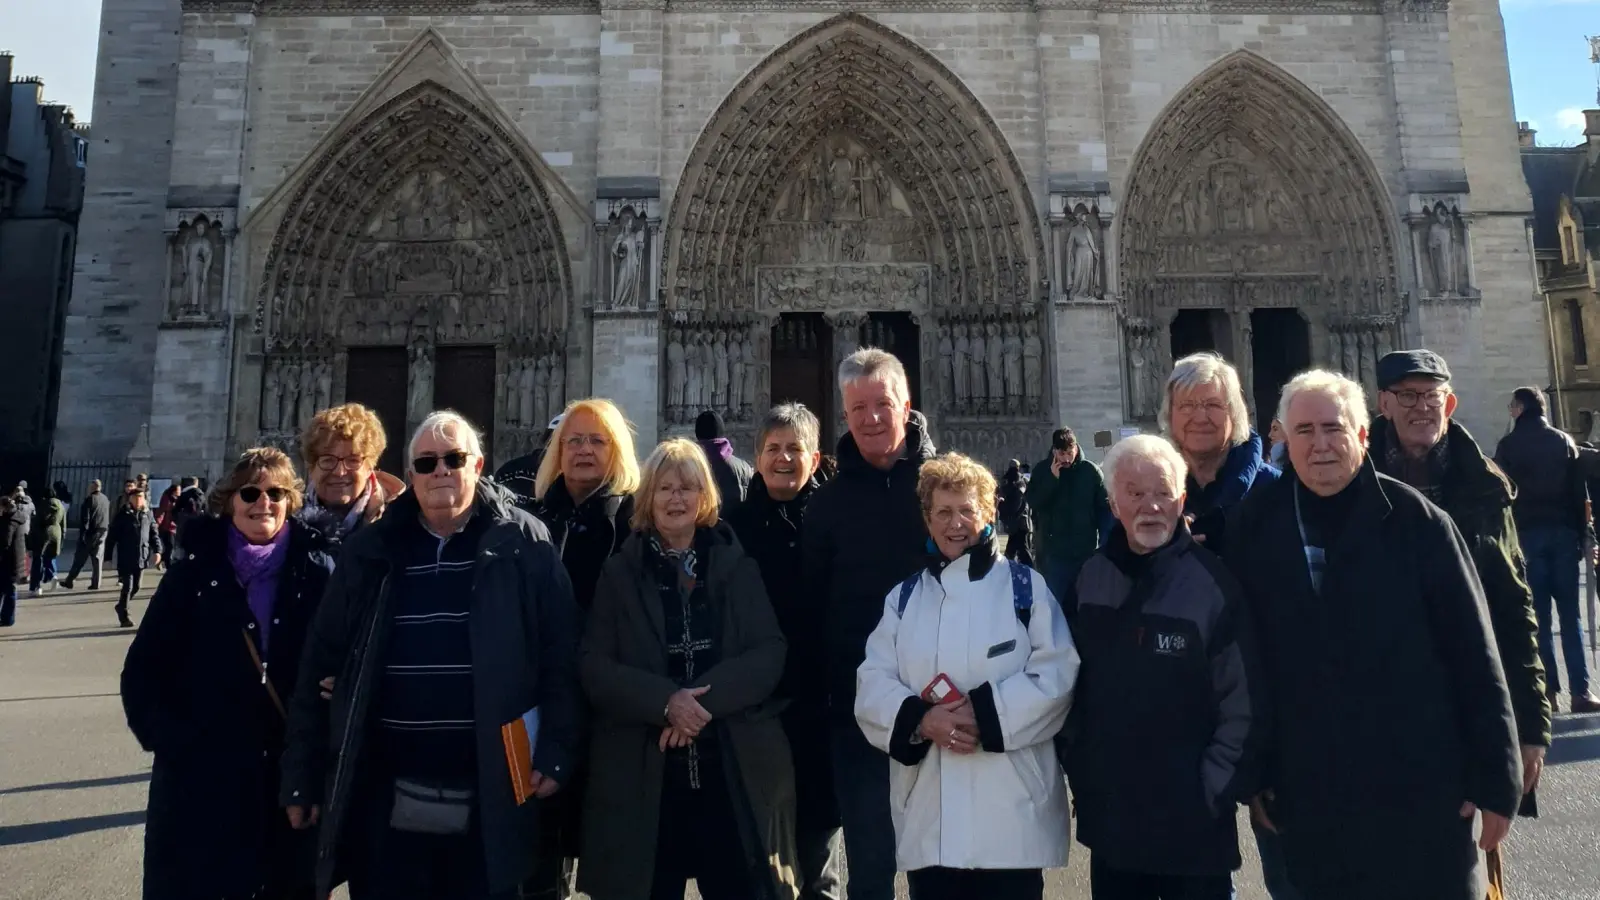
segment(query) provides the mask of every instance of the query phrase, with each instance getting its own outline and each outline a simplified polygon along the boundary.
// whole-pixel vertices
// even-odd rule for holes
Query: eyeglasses
[[[1413,408],[1418,404],[1419,400],[1425,403],[1426,408],[1435,409],[1441,408],[1451,392],[1448,388],[1436,388],[1425,392],[1413,390],[1389,391],[1404,408]]]
[[[574,434],[564,439],[564,444],[568,449],[579,450],[586,444],[602,450],[609,445],[605,436],[597,434],[585,435]]]
[[[264,493],[272,503],[281,503],[288,497],[289,493],[287,489],[275,486],[263,489],[254,485],[249,485],[239,489],[237,493],[241,500],[248,505],[254,505]]]
[[[702,488],[695,486],[674,486],[662,485],[657,488],[657,493],[664,496],[681,497],[685,497],[696,496],[702,493]]]
[[[464,468],[472,454],[459,450],[454,450],[439,456],[422,456],[415,458],[412,462],[413,471],[423,475],[432,474],[436,469],[439,462],[443,461],[448,470],[458,470]]]
[[[352,473],[359,470],[364,461],[361,457],[340,457],[329,455],[319,456],[316,462],[317,468],[324,472],[331,472],[341,469]]]
[[[1202,402],[1192,401],[1184,401],[1175,405],[1176,410],[1185,415],[1191,415],[1202,410],[1210,415],[1226,413],[1228,409],[1227,404],[1219,400],[1207,400]]]

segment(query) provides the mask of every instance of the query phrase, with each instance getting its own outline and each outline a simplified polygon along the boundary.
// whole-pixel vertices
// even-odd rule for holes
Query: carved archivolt
[[[1176,96],[1144,142],[1131,169],[1119,241],[1130,408],[1135,418],[1152,417],[1159,402],[1158,380],[1171,360],[1165,329],[1179,308],[1221,308],[1233,314],[1237,333],[1247,338],[1249,309],[1283,306],[1305,310],[1334,364],[1359,375],[1367,354],[1344,352],[1342,339],[1328,340],[1335,321],[1363,333],[1396,327],[1402,303],[1396,279],[1396,245],[1384,189],[1371,162],[1330,108],[1292,77],[1245,51],[1217,63]],[[1354,347],[1394,342],[1392,334],[1352,339]],[[1247,341],[1236,345],[1236,361],[1248,373]]]

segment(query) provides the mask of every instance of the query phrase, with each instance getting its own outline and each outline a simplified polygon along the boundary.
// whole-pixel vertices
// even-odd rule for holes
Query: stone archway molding
[[[1129,409],[1133,419],[1153,418],[1160,401],[1160,387],[1172,361],[1165,328],[1180,308],[1222,309],[1232,320],[1233,359],[1249,385],[1252,308],[1295,308],[1311,323],[1313,359],[1371,383],[1376,359],[1399,342],[1405,302],[1397,278],[1397,223],[1383,179],[1358,140],[1328,104],[1290,74],[1256,54],[1240,50],[1212,64],[1172,98],[1144,138],[1130,168],[1119,242]]]

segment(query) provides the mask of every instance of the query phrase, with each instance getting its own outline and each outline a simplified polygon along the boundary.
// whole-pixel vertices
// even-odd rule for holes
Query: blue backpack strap
[[[920,572],[909,577],[900,584],[897,609],[897,615],[903,617],[910,598],[920,580]]]
[[[1031,611],[1033,603],[1032,580],[1032,571],[1029,567],[1013,562],[1009,562],[1013,592],[1014,607],[1018,621],[1027,629],[1031,621]]]

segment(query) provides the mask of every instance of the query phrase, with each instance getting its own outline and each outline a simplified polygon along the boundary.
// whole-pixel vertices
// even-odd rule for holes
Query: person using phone
[[[855,715],[866,740],[891,757],[891,808],[899,869],[906,871],[912,900],[983,897],[989,900],[1041,900],[1044,869],[1066,865],[1070,839],[1067,794],[1052,740],[1066,721],[1080,661],[1064,616],[1040,574],[998,554],[995,537],[996,481],[979,462],[952,452],[922,464],[917,490],[932,548],[924,567],[890,591],[858,672]]]

